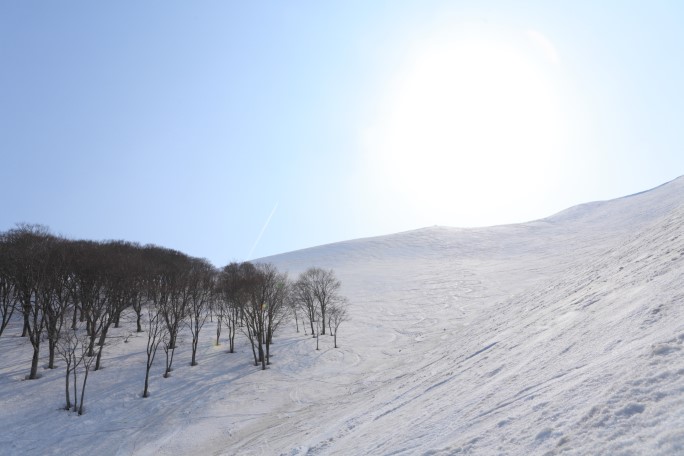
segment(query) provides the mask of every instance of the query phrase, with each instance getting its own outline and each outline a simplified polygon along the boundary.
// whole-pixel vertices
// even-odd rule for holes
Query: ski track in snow
[[[159,358],[152,370],[151,397],[142,400],[146,334],[133,334],[128,341],[105,346],[102,371],[90,373],[83,417],[59,410],[63,403],[63,362],[54,370],[41,369],[41,379],[26,382],[31,352],[27,341],[18,337],[21,323],[16,319],[0,339],[0,447],[3,454],[271,455],[464,454],[684,454],[684,179],[680,178],[657,189],[617,200],[582,205],[543,220],[523,224],[479,229],[432,228],[323,246],[264,259],[295,275],[310,265],[334,268],[350,301],[352,320],[341,327],[336,350],[329,335],[320,337],[321,351],[315,351],[315,339],[286,326],[274,343],[271,369],[263,372],[250,364],[251,353],[243,338],[238,336],[237,353],[226,354],[226,345],[213,346],[214,324],[209,322],[202,332],[197,366],[189,367],[189,334],[177,351],[171,378],[162,379],[163,359]]]

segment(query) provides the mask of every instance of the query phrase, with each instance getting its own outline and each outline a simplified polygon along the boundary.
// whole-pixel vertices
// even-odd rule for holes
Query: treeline
[[[82,413],[89,371],[102,369],[102,356],[105,345],[113,342],[111,329],[120,327],[123,312],[134,314],[135,332],[146,332],[146,371],[142,397],[148,397],[150,375],[159,347],[163,350],[165,364],[164,377],[170,376],[181,329],[188,328],[191,335],[191,365],[197,365],[197,351],[200,332],[209,318],[216,319],[216,344],[220,343],[222,332],[226,331],[229,352],[234,352],[236,335],[242,332],[250,344],[254,365],[265,369],[269,366],[272,340],[282,323],[292,317],[298,331],[301,323],[314,337],[327,332],[335,337],[336,348],[338,327],[348,319],[346,299],[339,294],[340,284],[332,270],[310,268],[294,281],[270,264],[234,263],[218,269],[206,260],[192,257],[171,249],[122,241],[97,242],[84,240],[71,240],[51,234],[47,228],[39,225],[20,225],[0,234],[0,338],[14,315],[22,321],[22,336],[27,338],[33,350],[28,379],[37,379],[41,349],[47,344],[49,369],[55,368],[55,358],[63,359],[65,366],[65,409]]]

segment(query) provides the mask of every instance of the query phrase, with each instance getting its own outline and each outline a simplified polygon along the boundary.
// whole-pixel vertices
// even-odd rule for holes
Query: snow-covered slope
[[[311,266],[334,267],[351,302],[352,320],[341,327],[338,350],[327,336],[316,353],[314,341],[288,326],[278,339],[271,369],[263,373],[250,366],[246,345],[234,356],[211,344],[212,327],[205,329],[199,367],[186,366],[187,351],[178,353],[178,368],[170,379],[154,378],[151,399],[139,398],[144,372],[144,338],[132,336],[128,343],[107,347],[105,369],[90,378],[88,411],[82,418],[58,410],[62,399],[62,369],[44,370],[40,381],[22,381],[31,355],[16,329],[0,339],[0,453],[19,454],[369,454],[684,454],[684,179],[680,178],[650,191],[612,201],[582,205],[531,223],[476,229],[432,228],[323,246],[263,259],[295,274]]]
[[[370,319],[384,322],[378,329],[392,328],[381,365],[399,374],[385,377],[380,390],[393,389],[386,404],[363,400],[372,419],[365,419],[365,434],[372,437],[373,446],[355,432],[338,439],[337,448],[353,448],[352,453],[361,454],[365,448],[385,454],[400,450],[449,454],[458,452],[526,454],[548,452],[670,454],[684,451],[684,353],[680,351],[684,340],[684,179],[680,178],[654,190],[612,201],[582,205],[535,223],[470,230],[435,228],[312,249],[269,259],[282,267],[300,268],[302,258],[318,258],[318,263],[337,268],[345,275],[348,291]],[[336,250],[355,253],[355,263],[334,254]]]

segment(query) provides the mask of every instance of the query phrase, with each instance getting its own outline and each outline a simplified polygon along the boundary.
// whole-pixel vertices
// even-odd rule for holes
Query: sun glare
[[[557,96],[543,68],[559,62],[536,61],[532,52],[504,42],[469,39],[460,39],[437,45],[426,46],[407,64],[390,88],[386,110],[381,121],[369,136],[369,147],[376,172],[382,175],[393,193],[401,198],[417,214],[436,223],[464,225],[501,223],[493,214],[501,214],[520,201],[533,195],[551,176],[553,168],[558,165],[562,125]]]

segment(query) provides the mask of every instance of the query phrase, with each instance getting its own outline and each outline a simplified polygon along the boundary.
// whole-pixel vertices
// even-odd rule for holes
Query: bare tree
[[[243,271],[241,279],[246,291],[247,298],[242,307],[245,321],[246,332],[251,344],[256,366],[261,363],[263,371],[269,363],[270,347],[273,334],[282,320],[285,310],[286,297],[289,290],[286,275],[280,274],[272,264],[256,264],[244,263],[240,266]]]
[[[129,304],[136,315],[136,332],[143,332],[142,325],[142,320],[143,306],[148,300],[147,292],[148,288],[148,283],[151,278],[151,271],[155,268],[150,257],[139,244],[131,243],[125,243],[126,268],[128,275],[128,294]]]
[[[315,308],[314,312],[315,326],[315,331],[314,336],[316,340],[316,351],[320,350],[319,343],[321,324],[320,310],[319,308]]]
[[[76,320],[86,323],[86,331],[90,339],[88,344],[90,357],[93,355],[97,336],[100,332],[102,323],[105,318],[103,314],[106,310],[104,289],[105,285],[104,269],[101,261],[102,251],[99,244],[91,241],[78,241],[73,245],[74,253],[74,279],[76,290],[77,311],[79,315],[77,319],[75,311],[71,328],[76,329]]]
[[[174,266],[172,260],[174,252],[164,248],[152,245],[144,246],[143,253],[149,270],[146,282],[147,296],[154,308],[154,314],[149,314],[152,308],[148,307],[148,336],[147,355],[148,362],[145,385],[144,397],[146,397],[149,372],[159,344],[164,342],[166,354],[168,359],[169,336],[167,324],[163,314],[169,308],[174,284]],[[169,364],[167,359],[167,369],[169,369]],[[169,373],[165,371],[165,377]],[[157,327],[162,324],[163,328]]]
[[[15,293],[15,287],[12,279],[11,272],[10,256],[11,252],[8,239],[5,233],[0,233],[0,323],[0,337],[8,324],[16,308],[17,297]]]
[[[220,339],[223,323],[224,317],[224,313],[227,306],[222,298],[220,290],[220,284],[217,282],[214,292],[214,296],[212,298],[210,302],[211,307],[210,308],[211,315],[216,316],[216,334],[215,345],[220,345]]]
[[[81,349],[77,353],[78,358],[76,359],[75,370],[78,365],[82,365],[83,375],[83,380],[81,386],[80,404],[78,404],[78,416],[82,415],[84,412],[84,401],[87,381],[92,364],[96,357],[89,354],[89,348],[86,343],[86,338],[82,338],[77,347]],[[75,381],[75,392],[77,383]],[[73,407],[76,408],[76,403]]]
[[[103,286],[102,291],[104,299],[99,301],[103,306],[99,313],[100,317],[96,359],[94,370],[99,370],[101,366],[101,359],[104,346],[112,324],[117,327],[121,313],[133,300],[135,293],[134,267],[135,261],[131,254],[132,245],[123,241],[111,241],[101,246],[102,254],[100,258],[100,263],[102,270]]]
[[[136,332],[143,332],[141,321],[143,305],[146,301],[145,296],[145,279],[143,271],[136,271],[136,273],[133,277],[134,283],[133,281],[131,292],[131,305],[136,315]]]
[[[220,312],[220,321],[225,324],[228,330],[229,348],[229,353],[234,353],[234,343],[239,319],[243,316],[245,307],[249,300],[247,285],[249,281],[249,277],[253,272],[253,265],[246,263],[239,264],[233,262],[223,268],[218,281],[218,287],[219,291],[217,297],[221,300]],[[255,364],[258,363],[255,356]]]
[[[313,292],[319,306],[321,317],[321,321],[322,329],[321,334],[326,335],[326,313],[329,306],[338,299],[341,283],[335,276],[333,270],[326,270],[318,268],[310,268],[305,274],[312,280],[313,288]]]
[[[77,329],[70,328],[63,332],[56,345],[56,351],[64,361],[66,365],[65,374],[65,410],[71,410],[72,404],[76,410],[77,399],[76,392],[76,376],[75,371],[81,359],[77,354],[79,354],[81,341]],[[71,402],[70,376],[74,374],[74,403]]]
[[[341,285],[340,281],[336,278],[333,270],[325,270],[320,268],[312,267],[301,274],[295,285],[295,298],[305,310],[311,326],[312,335],[314,332],[314,319],[317,313],[315,308],[317,307],[320,314],[320,320],[321,334],[326,335],[326,327],[327,309],[339,296],[339,292]]]
[[[274,335],[284,318],[289,312],[288,302],[291,292],[291,285],[286,274],[277,272],[273,267],[274,273],[273,279],[269,285],[271,289],[266,300],[266,321],[265,336],[266,358],[266,363],[270,365],[271,347]]]
[[[166,338],[166,326],[161,315],[160,308],[152,304],[147,306],[147,334],[148,336],[146,350],[147,357],[146,364],[146,370],[144,388],[142,396],[144,398],[149,397],[149,374],[154,361],[159,344]]]
[[[294,318],[296,327],[296,332],[299,333],[299,311],[300,307],[298,302],[296,298],[295,289],[296,284],[290,283],[289,289],[289,293],[287,295],[286,302],[286,306],[292,314]]]
[[[165,288],[166,299],[159,302],[160,311],[167,330],[162,346],[166,356],[166,367],[164,375],[165,379],[170,375],[179,332],[187,316],[190,297],[189,286],[190,260],[186,255],[166,248],[163,253],[163,262],[160,279],[162,287]]]
[[[309,323],[312,337],[316,337],[316,332],[314,326],[319,310],[315,295],[314,294],[314,288],[309,276],[304,272],[295,283],[292,290],[292,298],[295,306],[300,307]],[[306,336],[306,327],[304,324],[304,331]]]
[[[73,257],[70,242],[61,238],[55,239],[47,255],[47,263],[48,272],[39,293],[43,295],[42,303],[44,307],[45,323],[49,353],[48,368],[53,369],[57,346],[69,307],[75,295],[74,278],[72,267]]]
[[[44,307],[42,300],[47,294],[43,292],[47,289],[49,271],[46,259],[49,245],[53,238],[46,227],[38,225],[19,225],[16,229],[12,229],[7,233],[8,245],[7,257],[15,292],[20,304],[20,309],[24,318],[24,328],[21,336],[28,335],[33,351],[30,374],[27,378],[32,379],[38,378],[38,365],[41,341],[45,325]]]
[[[58,342],[56,349],[61,358],[65,361],[66,366],[65,373],[65,394],[66,398],[65,407],[67,411],[71,409],[70,388],[69,380],[73,367],[73,362],[74,358],[73,353],[73,340],[71,337],[71,331],[67,331],[61,339]]]
[[[106,247],[99,243],[86,241],[80,241],[73,245],[74,251],[74,278],[78,308],[82,314],[80,319],[84,321],[88,338],[87,351],[88,357],[96,357],[96,371],[99,367],[99,361],[108,328],[113,323],[119,302],[112,297],[112,282],[116,280],[115,275],[115,259],[109,257]],[[75,317],[72,321],[72,328],[75,328]]]
[[[196,355],[200,332],[206,321],[209,314],[210,300],[213,294],[215,275],[215,271],[212,265],[207,261],[203,259],[192,259],[190,265],[190,272],[188,285],[190,301],[189,308],[189,317],[188,324],[190,328],[192,336],[192,355],[191,366],[197,365],[196,359]]]
[[[334,347],[338,349],[337,342],[338,330],[340,325],[345,322],[349,320],[348,306],[347,299],[343,297],[340,297],[329,307],[330,329],[334,336]]]
[[[255,366],[262,362],[262,370],[266,370],[266,363],[264,349],[264,339],[265,303],[267,290],[266,279],[258,268],[250,262],[241,263],[239,269],[239,285],[245,295],[240,295],[242,300],[240,304],[245,324],[242,331],[247,335],[251,347]]]
[[[56,351],[66,363],[65,378],[65,410],[72,410],[80,415],[84,414],[84,402],[88,376],[93,362],[97,357],[88,355],[88,350],[90,338],[84,324],[81,324],[85,327],[69,328],[61,333],[56,345]],[[80,366],[83,375],[81,385],[79,398],[78,370]],[[70,376],[73,376],[73,403],[71,399],[71,393]]]

